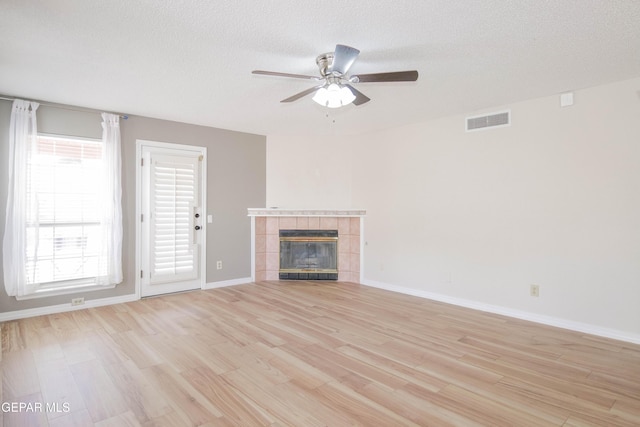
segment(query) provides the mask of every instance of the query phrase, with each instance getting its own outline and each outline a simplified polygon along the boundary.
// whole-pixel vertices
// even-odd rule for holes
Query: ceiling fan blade
[[[264,75],[275,76],[306,79],[311,80],[321,80],[321,78],[316,76],[312,76],[297,74],[285,73],[268,71],[260,70],[254,70],[253,69],[252,74]]]
[[[379,82],[391,82],[414,81],[418,80],[418,71],[414,70],[409,71],[390,72],[382,73],[378,73],[355,75],[349,79],[354,83]]]
[[[281,101],[279,102],[284,103],[292,102],[312,93],[323,87],[323,85],[319,85],[305,90],[292,96]]]
[[[331,71],[335,73],[339,73],[341,75],[345,75],[358,56],[360,52],[359,50],[348,46],[337,44],[334,54],[333,62],[331,67]]]
[[[369,98],[361,92],[356,89],[352,86],[348,84],[344,86],[348,87],[356,98],[353,102],[353,104],[357,106],[365,103],[371,100]]]

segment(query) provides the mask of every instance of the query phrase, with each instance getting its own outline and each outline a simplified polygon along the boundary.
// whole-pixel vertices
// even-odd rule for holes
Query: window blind
[[[27,282],[42,284],[57,287],[62,283],[93,278],[99,274],[98,259],[100,239],[100,227],[98,211],[98,190],[101,186],[102,150],[102,143],[98,141],[39,136],[30,156],[27,166],[27,198],[30,209],[27,209]]]
[[[151,182],[151,241],[151,282],[155,283],[172,280],[185,280],[197,277],[193,231],[194,223],[193,219],[197,190],[197,158],[170,156],[160,155],[152,159]]]

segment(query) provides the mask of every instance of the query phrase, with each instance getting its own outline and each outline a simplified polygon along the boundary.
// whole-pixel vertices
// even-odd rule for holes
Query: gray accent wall
[[[246,278],[251,277],[250,254],[250,220],[247,214],[247,208],[265,206],[266,194],[266,136],[257,135],[130,115],[126,121],[121,119],[123,206],[123,271],[124,281],[113,289],[18,301],[5,293],[1,261],[0,266],[0,313],[70,303],[71,298],[82,297],[89,300],[130,295],[135,293],[135,243],[136,139],[207,147],[207,214],[213,215],[213,224],[207,224],[207,283]],[[80,112],[62,108],[41,106],[38,110],[38,130],[42,133],[100,138],[102,131],[100,113]],[[7,171],[11,102],[0,100],[0,234],[4,236],[8,176]],[[216,270],[217,260],[223,261],[223,270]]]

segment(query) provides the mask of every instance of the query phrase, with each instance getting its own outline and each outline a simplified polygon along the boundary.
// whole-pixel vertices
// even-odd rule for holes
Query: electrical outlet
[[[539,297],[539,286],[534,284],[531,284],[530,287],[530,295],[533,297]]]
[[[80,305],[84,304],[84,298],[82,297],[78,297],[80,298],[73,298],[71,301],[71,305],[73,306]]]
[[[217,270],[221,270],[223,269],[223,265],[221,260],[218,260],[216,264],[216,268]]]

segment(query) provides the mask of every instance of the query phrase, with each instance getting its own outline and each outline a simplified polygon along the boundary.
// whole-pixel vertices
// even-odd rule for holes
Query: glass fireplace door
[[[337,230],[280,230],[280,279],[315,280],[337,280],[338,266],[338,241]]]

